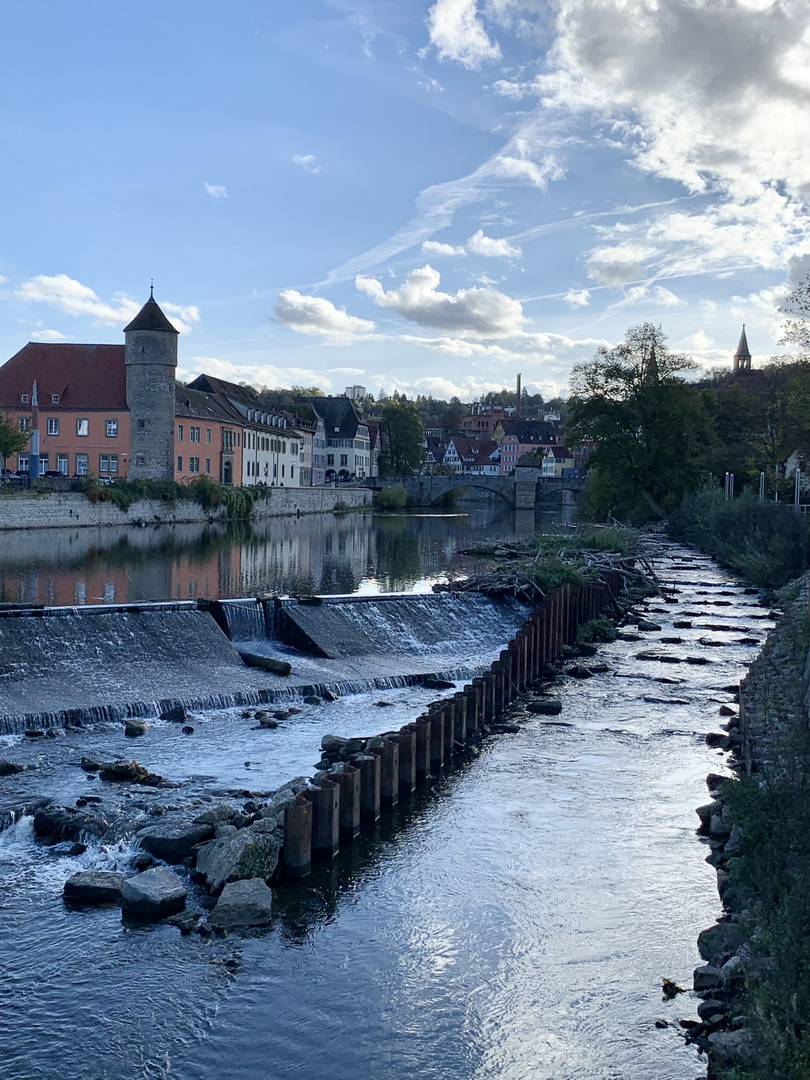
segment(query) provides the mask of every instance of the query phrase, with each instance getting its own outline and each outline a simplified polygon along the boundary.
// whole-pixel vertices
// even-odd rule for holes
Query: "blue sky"
[[[271,386],[316,383],[335,393],[351,383],[468,399],[513,384],[519,370],[528,389],[550,396],[566,388],[570,367],[642,320],[662,323],[672,345],[708,366],[729,364],[744,320],[755,364],[777,350],[786,283],[800,281],[810,267],[810,154],[810,9],[804,0],[433,0],[170,1],[150,7],[124,0],[5,0],[4,11],[0,265],[0,338],[5,359],[29,340],[116,342],[155,278],[155,295],[180,328],[180,375],[209,374]]]

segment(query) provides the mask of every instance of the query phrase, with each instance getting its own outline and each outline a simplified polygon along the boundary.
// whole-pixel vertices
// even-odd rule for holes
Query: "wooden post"
[[[401,729],[397,738],[399,745],[399,788],[400,794],[409,795],[416,789],[416,732],[414,726],[406,726]]]
[[[312,804],[302,795],[298,795],[295,802],[286,808],[284,819],[284,859],[285,871],[292,877],[301,878],[307,876],[311,869],[312,816]]]
[[[351,762],[359,769],[361,778],[361,792],[360,797],[361,819],[368,823],[374,823],[380,818],[381,761],[379,756],[370,754],[356,756]]]
[[[467,739],[467,717],[468,697],[466,693],[462,691],[454,694],[455,708],[455,723],[456,729],[455,734],[456,742],[465,743]]]
[[[361,815],[360,801],[361,793],[361,775],[359,769],[346,764],[339,773],[330,774],[338,785],[340,789],[340,804],[339,823],[340,831],[347,839],[352,839],[359,835]]]
[[[395,805],[399,799],[399,744],[392,740],[387,740],[382,747],[374,748],[369,752],[374,754],[380,758],[381,773],[380,780],[380,797],[383,804],[389,806]]]
[[[312,823],[312,857],[332,858],[339,848],[339,803],[340,789],[338,784],[324,778],[320,780],[317,788],[306,790],[305,795],[312,805],[313,812]]]
[[[443,769],[445,757],[444,750],[444,730],[445,726],[443,713],[439,709],[430,715],[431,730],[430,735],[430,752],[431,772],[437,774]]]
[[[444,720],[444,748],[445,760],[449,761],[455,753],[455,706],[454,699],[444,700],[441,709],[441,713]]]
[[[431,764],[432,722],[429,717],[424,716],[417,719],[415,724],[416,746],[416,769],[417,781],[423,783],[430,774]]]

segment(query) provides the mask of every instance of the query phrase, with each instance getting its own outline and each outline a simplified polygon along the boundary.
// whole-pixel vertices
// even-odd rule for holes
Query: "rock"
[[[382,708],[393,707],[393,704],[394,703],[382,700],[375,703],[376,706]]]
[[[185,707],[181,705],[177,705],[168,709],[161,713],[160,719],[164,721],[179,723],[186,723],[188,716]]]
[[[279,855],[283,841],[282,831],[263,832],[248,826],[232,835],[213,840],[201,847],[197,855],[196,872],[203,877],[209,890],[215,894],[219,893],[225,884],[238,880],[258,877],[266,881],[272,877],[278,865]]]
[[[37,837],[54,842],[65,840],[78,841],[85,835],[91,835],[100,839],[110,827],[109,821],[98,811],[90,810],[80,810],[70,807],[50,805],[38,809],[34,816],[34,832]]]
[[[719,715],[726,717],[736,716],[735,710],[729,706],[725,705],[721,705],[719,709]]]
[[[271,716],[278,721],[282,722],[288,719],[292,715],[301,711],[297,709],[290,709],[286,710],[277,710],[272,712]]]
[[[711,732],[706,735],[705,739],[706,745],[712,748],[718,748],[725,751],[729,749],[731,744],[729,737],[721,733],[715,732]]]
[[[491,727],[492,733],[518,733],[520,729],[519,725],[514,723],[494,723]]]
[[[226,883],[215,906],[208,919],[214,927],[228,930],[243,927],[267,926],[270,922],[272,905],[272,892],[262,878],[252,878]]]
[[[244,651],[239,651],[239,655],[247,666],[264,670],[277,675],[286,676],[291,673],[291,664],[286,661],[278,660],[274,658],[260,654]]]
[[[624,631],[617,634],[618,640],[627,641],[642,641],[642,635],[632,632]]]
[[[720,968],[730,957],[734,955],[746,939],[737,925],[729,922],[720,922],[700,932],[698,939],[698,947],[701,957],[711,965]]]
[[[194,847],[211,839],[215,833],[212,823],[177,822],[169,820],[157,825],[151,826],[136,833],[135,839],[142,848],[156,858],[172,864],[179,864],[190,855]]]
[[[550,699],[536,699],[528,701],[525,706],[528,712],[539,715],[559,715],[562,711],[562,704],[561,700],[549,698]]]
[[[87,772],[97,772],[101,767],[100,763],[92,759],[82,755],[80,762],[80,767]]]
[[[220,823],[214,827],[214,838],[217,839],[228,836],[232,836],[238,832],[237,827],[229,823]]]
[[[193,726],[189,725],[185,725],[182,729],[182,733],[186,735],[190,735],[194,734],[195,730]]]
[[[578,644],[577,649],[579,655],[586,658],[595,656],[598,650],[597,645],[590,643],[582,642]]]
[[[691,620],[680,619],[682,620],[675,620],[673,623],[673,627],[676,629],[687,629],[692,628],[693,624]]]
[[[66,881],[62,891],[64,900],[71,903],[91,905],[116,904],[121,901],[124,877],[122,873],[103,871],[83,871],[75,874]]]
[[[322,695],[323,700],[329,702],[333,702],[339,700],[339,695],[331,690],[325,690]]]
[[[132,860],[132,866],[134,870],[141,872],[152,867],[155,863],[154,857],[146,853],[142,853],[135,856]]]
[[[656,1019],[654,1023],[656,1028],[661,1029],[668,1028],[669,1025],[667,1020],[661,1019]]]
[[[726,1068],[732,1068],[747,1057],[751,1049],[751,1038],[748,1029],[734,1031],[713,1032],[707,1036],[708,1050],[712,1064]]]
[[[721,986],[722,982],[722,976],[719,968],[713,965],[705,965],[695,969],[693,986],[696,992],[708,990],[713,990]]]
[[[187,891],[179,877],[165,866],[155,866],[143,872],[124,880],[121,893],[123,910],[137,919],[155,921],[180,911],[185,905]]]
[[[140,784],[148,786],[157,786],[163,782],[163,777],[153,774],[134,760],[130,762],[123,760],[113,762],[99,763],[99,775],[101,780],[109,782],[127,782]]]
[[[685,661],[689,664],[696,665],[707,665],[712,662],[709,658],[702,656],[687,656]]]
[[[11,762],[5,759],[0,759],[0,776],[7,776],[17,774],[25,770],[26,766]]]
[[[125,726],[125,735],[129,737],[137,737],[145,735],[149,728],[149,726],[145,721],[129,719]]]
[[[46,732],[41,729],[27,729],[24,733],[25,737],[31,739],[37,739],[45,736]]]
[[[434,677],[427,677],[422,680],[422,685],[427,688],[440,690],[443,689],[450,689],[454,688],[455,684],[446,680]]]
[[[654,632],[662,630],[662,626],[654,622],[642,619],[640,619],[636,624],[639,631]]]
[[[259,729],[276,729],[279,725],[278,720],[271,716],[265,716],[260,719]]]
[[[699,1016],[703,1021],[707,1021],[709,1017],[714,1016],[719,1013],[724,1013],[727,1007],[720,1001],[714,998],[709,998],[702,1001],[698,1004],[697,1011]]]
[[[345,752],[350,740],[336,735],[326,734],[321,738],[321,750],[325,753],[341,755]]]
[[[608,673],[610,670],[609,666],[605,663],[599,662],[589,664],[589,669],[592,674]]]
[[[647,650],[636,654],[636,658],[640,660],[651,661],[674,664],[682,662],[682,658],[675,656],[662,653],[652,650]]]
[[[303,703],[310,705],[321,705],[322,703],[321,698],[316,695],[308,695],[303,698]]]
[[[202,813],[193,819],[193,824],[204,824],[215,825],[219,823],[229,821],[236,815],[237,811],[231,804],[225,803],[221,803]]]
[[[201,916],[199,912],[194,912],[185,910],[177,914],[169,917],[166,922],[180,929],[182,935],[187,935],[191,933],[196,929],[196,925]]]
[[[586,667],[582,665],[575,665],[567,669],[566,674],[577,679],[587,679],[592,677],[592,672]]]
[[[674,645],[682,644],[683,639],[679,636],[663,636],[659,639],[662,644],[676,644]]]
[[[250,825],[251,821],[251,816],[240,811],[235,814],[229,823],[237,829],[243,829]]]

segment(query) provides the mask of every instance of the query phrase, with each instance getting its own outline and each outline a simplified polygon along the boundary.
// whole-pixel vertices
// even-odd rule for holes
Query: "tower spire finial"
[[[153,293],[154,291],[154,278],[150,279],[150,299],[154,299]]]

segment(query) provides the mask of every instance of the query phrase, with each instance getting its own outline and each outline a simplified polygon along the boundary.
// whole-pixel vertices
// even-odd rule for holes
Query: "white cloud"
[[[120,293],[115,294],[113,303],[103,302],[91,288],[64,274],[54,275],[38,275],[23,283],[14,293],[17,299],[27,303],[46,303],[72,317],[84,317],[92,319],[95,325],[115,325],[123,327],[140,311],[142,305]],[[168,302],[161,305],[179,332],[190,332],[190,324],[200,319],[199,311],[196,307],[176,305]]]
[[[488,257],[518,258],[522,256],[522,250],[519,246],[513,245],[503,238],[497,239],[486,236],[480,228],[475,234],[468,239],[466,247],[468,251],[479,256]]]
[[[501,56],[500,46],[490,40],[477,12],[476,0],[436,0],[428,15],[428,25],[431,43],[435,46],[440,58],[457,61],[469,69],[478,70],[484,62],[498,60]]]
[[[310,154],[305,155],[294,155],[291,160],[294,163],[300,166],[310,173],[317,175],[322,171],[322,164],[316,164],[317,160],[316,155]]]
[[[321,336],[336,343],[354,340],[375,330],[375,323],[348,314],[344,309],[340,309],[325,298],[306,296],[295,290],[289,289],[279,293],[278,303],[275,308],[275,315],[278,320],[299,333]]]
[[[68,340],[66,335],[54,329],[35,330],[31,334],[31,339],[35,341],[44,342],[56,342]]]
[[[467,253],[466,248],[462,245],[455,246],[450,244],[431,240],[427,240],[422,243],[421,248],[422,252],[429,255],[440,256],[465,256]]]
[[[328,369],[331,373],[347,375],[355,375],[360,376],[366,374],[366,369],[362,369],[354,367],[334,367]]]
[[[204,181],[204,191],[215,200],[227,198],[227,189],[221,185],[212,185]]]
[[[622,300],[612,306],[613,308],[624,307],[635,307],[643,304],[661,307],[677,307],[686,303],[671,291],[660,285],[654,285],[640,284],[626,289]]]
[[[498,291],[487,288],[462,289],[453,294],[439,292],[440,275],[430,264],[407,273],[404,285],[399,289],[386,291],[377,279],[361,276],[356,279],[356,287],[380,306],[392,308],[404,317],[421,325],[461,333],[489,336],[519,333],[525,320],[520,302]]]
[[[0,285],[2,285],[7,284],[9,279],[6,277],[2,275],[0,275]]]
[[[588,306],[590,301],[590,291],[586,289],[577,290],[572,288],[567,292],[563,298],[572,308],[576,308]]]
[[[309,368],[233,362],[210,356],[192,356],[188,362],[188,367],[178,367],[177,376],[183,382],[191,381],[200,374],[205,373],[217,378],[236,383],[243,381],[255,386],[286,387],[293,385],[309,386],[316,385],[328,392],[334,389],[333,383],[325,373]]]

